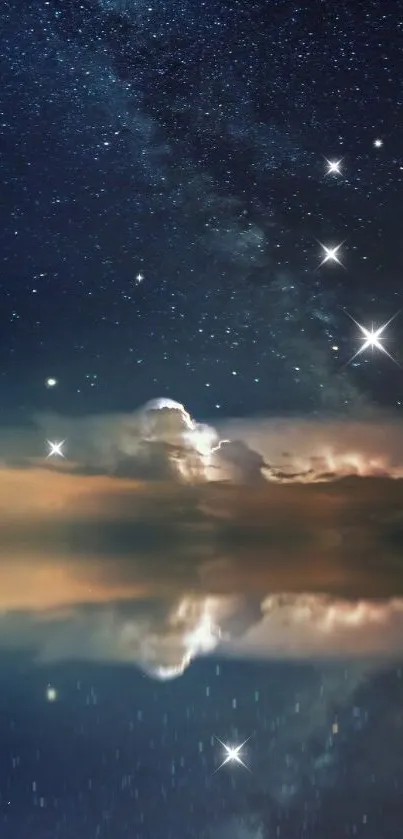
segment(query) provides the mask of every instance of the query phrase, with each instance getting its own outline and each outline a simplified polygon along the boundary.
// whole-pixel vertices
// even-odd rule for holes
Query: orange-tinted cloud
[[[219,648],[231,655],[333,655],[386,656],[403,652],[403,562],[401,554],[403,511],[403,481],[399,477],[400,427],[384,419],[379,427],[371,420],[359,423],[283,423],[263,422],[233,425],[234,438],[244,434],[228,461],[214,434],[164,410],[151,425],[137,415],[131,429],[130,417],[72,421],[58,418],[69,447],[67,461],[40,457],[38,432],[28,440],[16,432],[0,441],[4,464],[0,471],[0,645],[29,647],[35,657],[59,659],[76,657],[132,661],[163,675],[180,671],[194,655]],[[164,458],[170,466],[157,471]],[[280,455],[287,459],[287,470],[280,462]],[[347,476],[348,462],[355,474]],[[330,463],[320,460],[326,451]]]

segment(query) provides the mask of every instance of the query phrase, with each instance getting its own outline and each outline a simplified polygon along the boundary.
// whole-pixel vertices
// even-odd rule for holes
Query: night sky
[[[181,400],[198,416],[346,409],[363,396],[393,406],[402,398],[400,373],[383,359],[362,358],[360,369],[342,369],[357,347],[357,331],[342,310],[346,307],[359,322],[382,324],[401,306],[400,214],[402,174],[401,3],[311,3],[309,9],[289,3],[62,2],[8,3],[2,14],[1,105],[2,206],[1,210],[2,412],[25,412],[44,407],[75,413],[132,408],[157,395]],[[322,254],[318,240],[328,245],[343,242],[343,268],[331,263],[317,270]],[[326,159],[342,159],[342,176],[326,175]],[[398,354],[402,324],[396,322],[388,338]],[[42,384],[49,375],[59,379],[57,391],[49,395]]]
[[[311,0],[308,4],[281,0],[6,0],[0,12],[0,319],[0,839],[400,839],[403,810],[403,527],[403,437],[403,289],[402,208],[403,170],[403,1]],[[245,745],[241,765],[218,766],[225,757],[220,742]],[[197,640],[209,613],[209,641]],[[364,332],[387,324],[374,343]],[[337,260],[325,259],[326,248],[337,248]]]

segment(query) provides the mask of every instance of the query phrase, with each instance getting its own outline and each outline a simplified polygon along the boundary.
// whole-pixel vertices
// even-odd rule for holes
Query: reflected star
[[[48,458],[54,456],[59,456],[64,458],[65,456],[62,450],[64,443],[65,445],[65,440],[54,442],[47,440],[47,443],[50,449],[47,456]]]
[[[373,146],[376,148],[381,148],[383,145],[383,140],[380,138],[376,138],[373,142]]]
[[[46,698],[48,702],[54,702],[56,701],[58,696],[57,691],[53,686],[49,685],[48,686],[46,690]]]
[[[347,311],[346,313],[348,316],[358,327],[361,331],[363,344],[355,354],[351,358],[347,364],[349,364],[358,356],[368,349],[374,350],[375,349],[379,350],[385,354],[396,364],[400,367],[398,361],[386,350],[385,346],[381,343],[384,339],[384,331],[400,312],[396,312],[389,320],[379,327],[375,328],[372,323],[371,329],[368,329],[359,323]]]
[[[144,276],[140,271],[136,276],[136,283],[139,284],[144,280]]]
[[[335,262],[340,265],[342,264],[339,258],[338,253],[342,245],[342,244],[335,246],[326,246],[319,242],[324,252],[324,257],[322,261],[319,266],[320,267],[329,262]]]
[[[217,768],[213,774],[219,771],[222,767],[228,763],[232,762],[241,764],[244,768],[250,771],[248,766],[244,762],[240,756],[240,751],[250,738],[247,738],[244,742],[237,746],[230,746],[222,742],[220,738],[216,737],[217,741],[222,745],[225,751],[226,755],[225,759],[223,761]]]
[[[326,158],[325,158],[328,168],[326,174],[341,174],[341,169],[342,159],[336,160],[330,160]]]

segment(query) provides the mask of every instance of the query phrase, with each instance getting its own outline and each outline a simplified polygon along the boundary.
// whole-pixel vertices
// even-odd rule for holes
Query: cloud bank
[[[401,552],[403,525],[403,435],[399,424],[382,415],[346,420],[323,419],[231,421],[219,429],[195,421],[183,406],[170,400],[156,400],[132,414],[75,419],[41,415],[30,429],[4,429],[0,434],[0,647],[28,650],[37,662],[78,659],[134,663],[161,679],[180,674],[195,656],[217,652],[230,656],[282,658],[364,658],[378,663],[403,654],[403,562]],[[65,439],[65,458],[46,458],[48,440]]]

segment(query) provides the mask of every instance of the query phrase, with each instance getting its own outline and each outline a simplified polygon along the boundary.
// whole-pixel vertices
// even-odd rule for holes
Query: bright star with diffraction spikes
[[[222,742],[217,736],[216,738],[223,747],[225,751],[226,755],[225,759],[223,761],[217,768],[213,774],[214,774],[225,765],[230,762],[240,763],[244,768],[250,771],[248,766],[244,762],[240,756],[240,752],[244,745],[248,742],[249,738],[239,745],[237,746],[230,746]]]
[[[342,163],[342,159],[336,160],[330,160],[326,158],[325,158],[328,168],[326,174],[341,174],[341,170],[340,168]]]
[[[50,450],[47,456],[48,458],[54,456],[59,456],[64,458],[65,456],[62,450],[62,448],[65,442],[65,440],[60,441],[58,442],[54,442],[47,440],[48,445],[50,448]]]
[[[338,252],[342,245],[340,244],[336,246],[326,246],[319,242],[324,252],[324,257],[319,267],[323,265],[328,262],[335,262],[340,265],[342,265],[338,255]]]
[[[368,349],[376,349],[381,351],[389,357],[395,363],[400,366],[396,359],[389,353],[381,342],[384,340],[383,332],[399,313],[397,312],[386,322],[378,328],[374,328],[373,323],[370,330],[358,323],[347,311],[346,313],[348,316],[358,327],[361,331],[363,344],[359,349],[352,357],[349,361],[348,364],[352,362],[356,357]]]
[[[383,145],[383,140],[379,138],[378,138],[374,140],[373,144],[375,148],[381,148]]]

